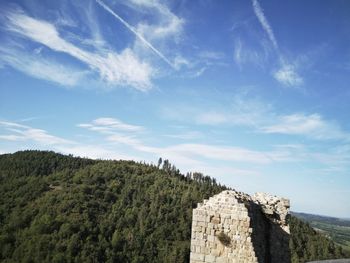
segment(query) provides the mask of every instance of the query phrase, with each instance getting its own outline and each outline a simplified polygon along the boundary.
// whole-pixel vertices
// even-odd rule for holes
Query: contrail
[[[280,52],[278,43],[276,39],[272,28],[264,13],[264,12],[258,0],[252,0],[253,9],[256,16],[263,29],[266,33],[274,48],[277,54],[279,60],[282,66],[288,66],[289,63],[288,63]]]
[[[101,0],[96,0],[97,3],[107,11],[111,14],[117,19],[132,32],[134,33],[137,38],[138,38],[148,47],[155,53],[165,62],[169,65],[174,69],[175,69],[175,66],[158,50],[150,43],[140,34],[135,30],[133,26],[132,26],[121,17],[117,14]]]
[[[257,0],[252,0],[252,1],[254,12],[260,23],[267,34],[275,49],[278,51],[278,44],[277,42],[271,26],[266,18],[262,8]]]

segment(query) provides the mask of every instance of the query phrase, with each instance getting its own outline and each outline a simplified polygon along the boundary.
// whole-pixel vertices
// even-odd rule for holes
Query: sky
[[[258,0],[188,0],[168,1],[146,0],[95,0],[77,1],[24,0],[20,1],[0,1],[0,153],[10,153],[27,149],[51,150],[77,156],[106,159],[131,159],[156,164],[159,157],[170,160],[182,173],[197,171],[214,177],[221,183],[246,193],[265,192],[289,198],[294,211],[350,218],[350,86],[350,2],[345,0],[332,1]]]

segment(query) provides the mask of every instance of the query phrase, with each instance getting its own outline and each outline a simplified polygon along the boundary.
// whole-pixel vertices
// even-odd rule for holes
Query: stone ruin
[[[216,262],[217,263],[281,263],[290,262],[289,239],[290,235],[288,221],[290,204],[288,199],[278,197],[262,193],[257,193],[252,197],[244,193],[231,190],[226,190],[210,198],[202,203],[199,203],[197,208],[193,210],[191,246],[190,263]]]

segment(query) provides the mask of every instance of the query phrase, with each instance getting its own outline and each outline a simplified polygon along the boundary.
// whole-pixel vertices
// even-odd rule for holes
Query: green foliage
[[[156,166],[127,161],[97,161],[58,154],[51,152],[26,151],[13,154],[0,155],[0,262],[189,262],[189,256],[192,210],[199,202],[227,188],[216,183],[214,179],[199,173],[183,175],[167,160],[160,160]],[[329,245],[333,250],[323,250],[323,244],[334,244],[316,233],[303,232],[305,224],[292,220],[292,242],[294,261],[329,257],[340,253],[334,245]],[[314,246],[308,245],[311,238]],[[308,250],[303,249],[302,245],[307,245]]]
[[[343,258],[350,255],[347,255],[343,252],[341,247],[334,244],[334,242],[323,235],[315,231],[309,224],[302,221],[293,216],[291,217],[290,226],[291,235],[290,246],[293,263],[300,263],[317,260],[323,260],[330,259]]]
[[[344,250],[350,253],[350,220],[343,219],[323,216],[309,214],[301,213],[293,213],[293,215],[302,220],[307,222],[315,229],[333,240],[337,244],[341,246]]]
[[[12,155],[0,155],[0,190],[1,194],[0,207],[0,261],[15,262],[188,262],[191,230],[192,210],[198,202],[225,189],[209,177],[197,173],[194,180],[192,174],[182,176],[177,169],[166,160],[159,165],[163,164],[161,170],[156,166],[142,164],[130,161],[95,161],[56,154],[52,152],[24,151]]]

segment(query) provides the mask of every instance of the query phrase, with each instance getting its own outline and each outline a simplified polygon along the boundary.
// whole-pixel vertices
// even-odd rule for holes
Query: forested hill
[[[138,163],[131,161],[100,161],[61,155],[53,152],[25,151],[0,156],[0,262],[189,262],[189,254],[192,210],[199,202],[227,188],[220,185],[213,179],[198,173],[183,175],[167,161],[162,162],[157,166]],[[332,241],[315,232],[311,227],[292,217],[291,224],[291,243],[293,262],[304,262],[310,260],[345,257],[340,248],[335,246]]]
[[[293,212],[292,215],[304,221],[309,223],[316,231],[320,232],[333,240],[337,244],[343,247],[342,248],[350,253],[350,220],[348,219],[335,218],[333,217],[316,215],[303,213],[299,213]]]

